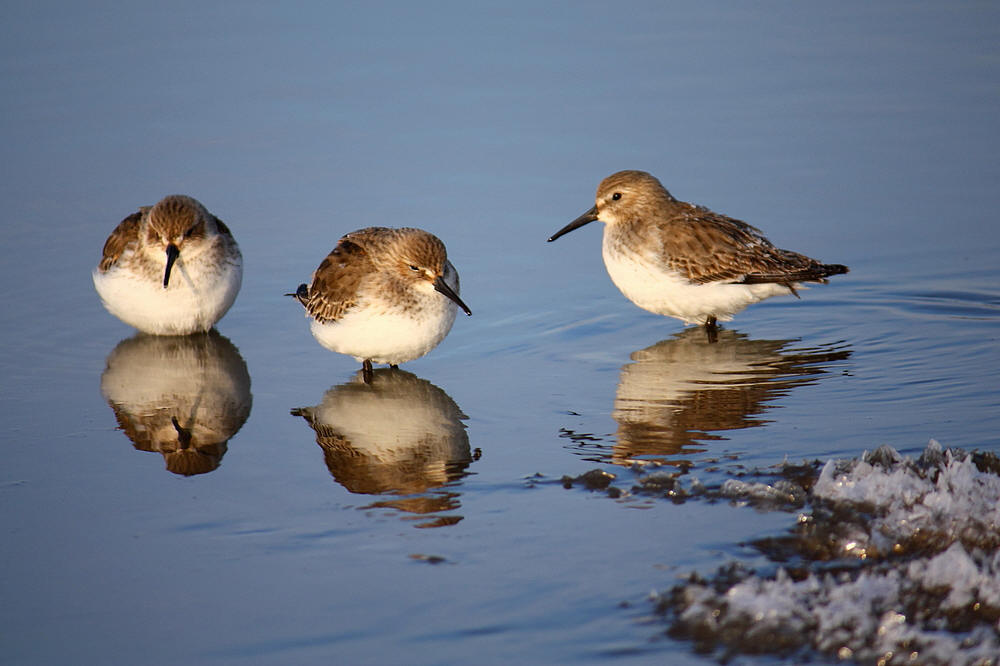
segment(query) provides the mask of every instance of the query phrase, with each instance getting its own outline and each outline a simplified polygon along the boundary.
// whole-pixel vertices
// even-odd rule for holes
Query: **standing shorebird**
[[[373,362],[395,365],[421,357],[437,346],[451,330],[459,306],[468,316],[472,313],[460,298],[458,273],[447,258],[445,245],[435,236],[421,229],[370,227],[346,234],[313,273],[311,284],[300,284],[293,296],[306,307],[307,316],[312,317],[311,331],[316,340],[327,349],[351,356],[363,363],[364,377],[370,382]]]
[[[237,296],[242,280],[242,254],[228,227],[195,199],[184,195],[169,195],[151,207],[143,207],[120,222],[104,244],[102,259],[93,273],[94,285],[106,309],[124,322],[144,332],[159,335],[182,335],[207,331],[228,311]]]
[[[551,236],[549,242],[597,219],[605,223],[602,254],[611,279],[624,295],[638,306],[648,311],[677,318],[688,324],[705,324],[710,339],[714,338],[716,321],[730,321],[733,315],[750,305],[776,295],[797,293],[803,282],[826,283],[829,276],[848,272],[848,267],[837,264],[825,264],[798,253],[777,248],[755,227],[701,207],[675,199],[655,177],[646,172],[630,170],[616,173],[604,179],[597,189],[595,206]]]

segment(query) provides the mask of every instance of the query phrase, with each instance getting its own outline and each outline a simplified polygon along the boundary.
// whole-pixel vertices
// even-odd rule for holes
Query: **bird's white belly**
[[[187,267],[179,260],[172,271],[169,286],[165,289],[161,283],[149,280],[120,266],[115,266],[105,273],[95,270],[93,274],[94,285],[106,309],[124,322],[144,332],[159,335],[182,335],[209,330],[228,310],[234,302],[242,281],[242,263],[230,263],[208,271],[200,269],[197,264]]]
[[[374,362],[397,365],[423,356],[439,344],[449,332],[455,319],[457,308],[443,296],[435,293],[418,311],[386,310],[374,307],[357,307],[337,321],[322,323],[313,319],[311,323],[311,333],[321,345],[332,351],[352,356],[360,362],[370,358]]]
[[[772,296],[790,292],[785,286],[776,284],[759,284],[749,285],[718,282],[703,284],[694,284],[678,273],[670,270],[661,262],[648,260],[638,254],[626,251],[610,251],[605,244],[603,255],[608,273],[614,283],[627,298],[641,308],[654,313],[678,318],[688,324],[703,324],[711,315],[722,321],[731,320],[733,315],[748,306]]]

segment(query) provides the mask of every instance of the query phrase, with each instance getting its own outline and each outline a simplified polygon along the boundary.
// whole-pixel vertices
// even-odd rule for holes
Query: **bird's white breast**
[[[182,335],[209,330],[228,310],[234,302],[242,281],[242,258],[237,252],[220,262],[200,257],[189,259],[182,255],[174,265],[168,287],[163,288],[162,279],[151,279],[147,271],[132,269],[127,257],[103,273],[96,269],[93,274],[94,285],[105,307],[122,321],[144,332],[159,335]]]
[[[311,321],[311,332],[319,343],[332,351],[352,356],[360,362],[370,358],[373,362],[397,365],[424,356],[446,337],[454,322],[457,308],[454,303],[441,294],[432,290],[419,298],[417,307],[406,309],[397,308],[377,294],[363,300],[338,320],[324,323],[316,320]]]
[[[665,259],[657,254],[658,248],[632,248],[609,241],[609,234],[605,231],[602,252],[607,271],[613,282],[628,299],[647,311],[680,319],[687,324],[703,324],[710,315],[727,322],[733,315],[749,305],[772,296],[790,292],[783,285],[771,284],[746,285],[723,282],[696,284],[680,273],[669,268]]]

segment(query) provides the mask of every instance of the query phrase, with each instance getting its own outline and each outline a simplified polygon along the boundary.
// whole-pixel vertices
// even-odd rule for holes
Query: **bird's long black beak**
[[[442,277],[439,277],[434,280],[433,285],[436,290],[441,293],[454,302],[469,316],[472,314],[470,310],[457,294],[445,283]]]
[[[190,430],[181,426],[175,416],[171,418],[172,423],[178,435],[178,442],[180,450],[187,449],[190,447],[192,439],[192,435]]]
[[[598,219],[597,207],[596,205],[548,238],[549,243],[564,235],[572,231]]]
[[[167,259],[163,282],[163,287],[167,289],[172,268],[180,253],[178,247],[173,243],[168,243],[166,250]]]

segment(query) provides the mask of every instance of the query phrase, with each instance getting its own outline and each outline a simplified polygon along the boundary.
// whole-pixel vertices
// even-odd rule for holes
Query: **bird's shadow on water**
[[[755,340],[735,330],[718,329],[713,342],[701,327],[693,327],[631,354],[630,361],[621,368],[611,414],[617,425],[616,433],[605,436],[562,428],[559,436],[571,441],[570,450],[589,461],[626,466],[651,463],[688,467],[691,455],[709,451],[712,442],[728,439],[725,433],[740,429],[765,426],[772,420],[766,417],[776,401],[797,387],[813,383],[830,372],[831,365],[848,359],[852,353],[848,344],[837,342],[813,348],[794,348],[795,340]]]
[[[461,508],[457,485],[480,452],[471,450],[464,420],[468,418],[446,392],[428,381],[404,370],[391,368],[374,370],[368,381],[360,370],[348,381],[329,388],[316,406],[293,408],[290,414],[303,418],[313,430],[327,468],[334,480],[352,493],[379,496],[378,500],[364,507],[396,510],[419,527],[437,527],[451,525],[463,520],[461,515],[443,515]]]

